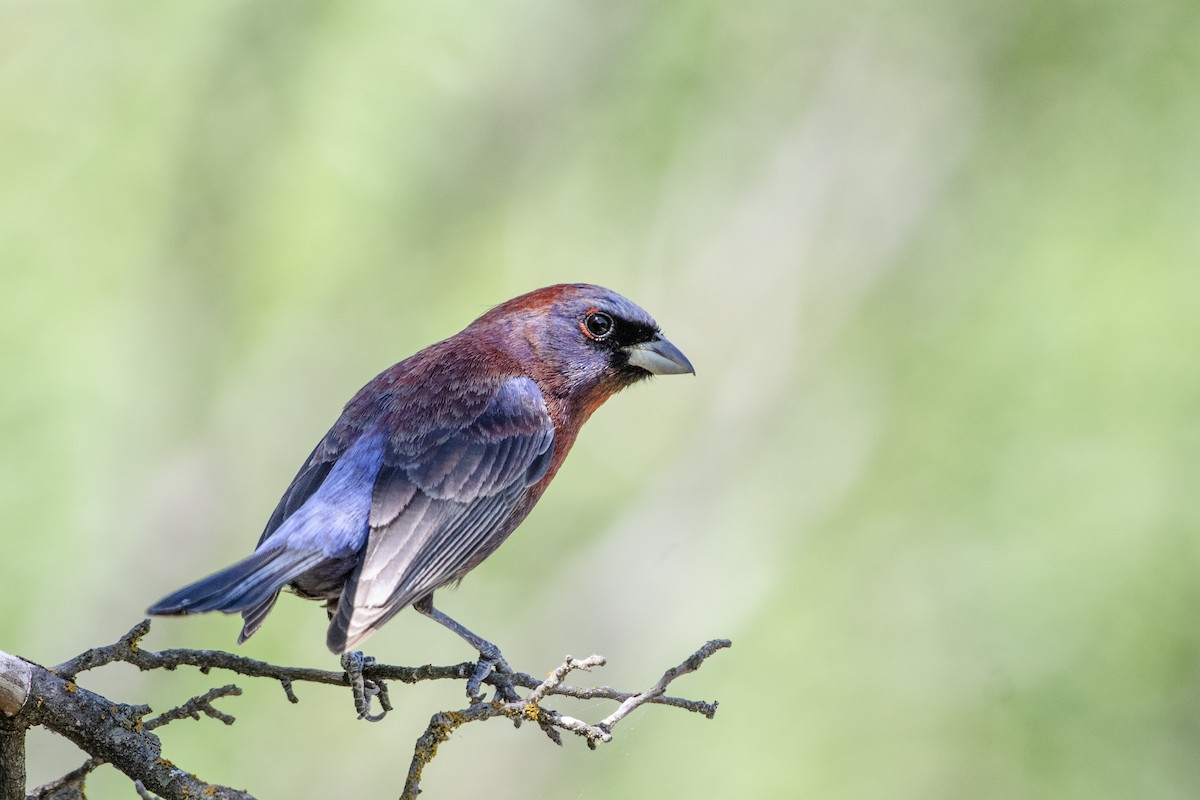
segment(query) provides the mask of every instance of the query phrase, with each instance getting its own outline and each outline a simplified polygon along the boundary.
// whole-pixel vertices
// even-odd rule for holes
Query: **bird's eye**
[[[611,316],[603,312],[596,311],[588,314],[584,321],[585,332],[592,338],[596,340],[602,340],[608,337],[612,332],[614,328],[614,321]]]

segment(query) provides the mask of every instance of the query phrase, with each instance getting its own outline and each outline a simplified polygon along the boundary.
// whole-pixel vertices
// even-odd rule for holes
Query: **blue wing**
[[[517,376],[499,384],[479,415],[458,430],[425,434],[417,448],[411,436],[393,441],[376,478],[371,500],[366,548],[344,590],[329,629],[328,644],[335,653],[347,651],[406,606],[464,575],[498,547],[528,511],[527,491],[545,475],[553,455],[554,428],[542,394],[533,380]]]

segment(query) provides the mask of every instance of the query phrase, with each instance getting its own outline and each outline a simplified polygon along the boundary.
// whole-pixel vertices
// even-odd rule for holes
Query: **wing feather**
[[[424,452],[416,453],[410,446],[392,449],[377,477],[373,492],[367,544],[362,559],[347,583],[329,631],[329,647],[339,653],[351,648],[408,604],[461,577],[497,547],[521,519],[517,514],[529,489],[545,474],[553,450],[554,428],[542,394],[532,379],[517,377],[500,382],[479,414],[455,432],[438,431],[438,436],[428,436]]]

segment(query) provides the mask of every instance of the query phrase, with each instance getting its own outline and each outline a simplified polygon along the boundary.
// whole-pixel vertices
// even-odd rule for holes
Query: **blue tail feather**
[[[305,550],[282,547],[261,549],[229,567],[185,587],[165,597],[146,611],[151,615],[176,615],[214,611],[233,613],[253,609],[270,601],[283,587],[328,558],[326,554],[318,550]]]

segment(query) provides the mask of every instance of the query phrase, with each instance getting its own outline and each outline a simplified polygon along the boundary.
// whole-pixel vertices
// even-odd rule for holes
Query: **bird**
[[[492,554],[527,517],[558,472],[588,417],[612,395],[651,376],[696,373],[687,357],[661,333],[660,327],[646,311],[616,292],[594,284],[578,283],[543,287],[494,306],[460,332],[389,367],[360,388],[289,484],[250,555],[157,601],[146,613],[165,616],[209,612],[241,613],[240,645],[259,629],[285,587],[304,598],[323,601],[329,617],[326,646],[361,677],[361,652],[351,652],[409,605],[455,632],[480,653],[480,665],[468,686],[469,696],[491,669],[508,669],[498,648],[434,607],[433,592],[459,581]],[[369,716],[360,697],[355,698],[361,716]]]

